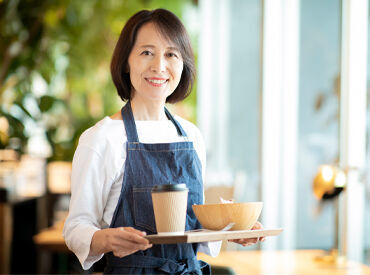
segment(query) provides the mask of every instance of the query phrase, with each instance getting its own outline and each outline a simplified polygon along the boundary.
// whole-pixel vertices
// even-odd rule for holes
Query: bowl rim
[[[230,203],[221,203],[205,204],[193,204],[192,207],[195,206],[208,206],[225,205],[234,205],[251,204],[263,204],[263,202],[261,201],[257,202],[246,202]]]

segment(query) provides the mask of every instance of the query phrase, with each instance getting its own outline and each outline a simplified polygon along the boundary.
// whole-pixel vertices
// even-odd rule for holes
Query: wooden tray
[[[233,239],[250,238],[262,237],[269,236],[275,236],[281,233],[283,230],[281,227],[276,229],[267,229],[251,230],[229,231],[213,231],[204,229],[197,231],[190,231],[186,232],[182,235],[160,235],[156,234],[152,235],[147,235],[146,238],[153,244],[163,244],[186,243],[192,243],[212,241],[225,240]]]

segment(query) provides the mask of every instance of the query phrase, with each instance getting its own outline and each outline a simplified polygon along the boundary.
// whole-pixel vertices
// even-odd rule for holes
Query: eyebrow
[[[153,45],[144,45],[140,46],[140,48],[155,48],[155,46]],[[176,47],[167,47],[168,50],[174,50],[180,52],[180,50]]]

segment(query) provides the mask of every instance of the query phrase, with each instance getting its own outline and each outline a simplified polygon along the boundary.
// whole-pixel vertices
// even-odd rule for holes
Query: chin
[[[164,94],[160,95],[156,94],[154,95],[153,95],[149,97],[151,99],[149,100],[157,101],[161,101],[165,102],[168,96],[172,95],[170,94]]]
[[[171,91],[171,93],[155,90],[148,91],[148,89],[146,92],[138,93],[137,94],[138,97],[142,98],[142,100],[147,100],[155,102],[166,102],[167,97],[171,95],[172,93]]]

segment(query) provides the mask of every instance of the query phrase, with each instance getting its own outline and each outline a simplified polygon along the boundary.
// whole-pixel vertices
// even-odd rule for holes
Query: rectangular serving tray
[[[200,230],[196,231],[188,231],[181,235],[157,235],[159,234],[147,235],[146,238],[153,244],[163,244],[186,243],[192,243],[212,241],[227,240],[233,239],[252,238],[271,236],[275,236],[281,233],[284,230],[281,228],[277,228],[275,229],[266,229],[250,230],[228,231],[213,231],[205,229]]]

